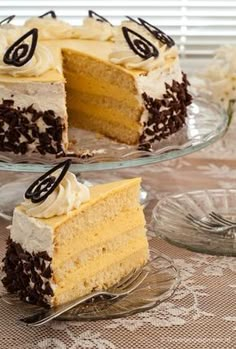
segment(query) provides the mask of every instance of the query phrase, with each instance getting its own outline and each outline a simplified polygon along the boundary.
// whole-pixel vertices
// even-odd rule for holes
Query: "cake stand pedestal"
[[[134,147],[128,146],[111,141],[103,137],[97,138],[93,134],[86,131],[79,131],[80,133],[78,137],[80,145],[87,149],[92,149],[93,156],[84,158],[72,158],[73,162],[69,170],[73,172],[83,181],[87,180],[86,176],[86,172],[96,172],[96,178],[92,182],[93,184],[106,182],[106,174],[116,174],[115,180],[122,178],[122,174],[117,179],[117,171],[122,169],[153,164],[177,158],[198,151],[211,144],[224,135],[228,125],[228,117],[219,106],[213,104],[200,97],[196,97],[188,110],[188,117],[184,129],[166,141],[160,142],[157,148],[154,148],[153,152],[141,151]],[[36,157],[18,156],[13,156],[12,154],[0,153],[0,184],[3,181],[0,191],[0,213],[2,217],[10,220],[12,215],[12,210],[18,203],[22,201],[23,195],[29,184],[33,182],[38,173],[42,173],[49,170],[55,164],[65,160],[65,157],[57,159],[54,158],[48,159]],[[142,203],[147,202],[147,193],[144,189],[141,193],[141,199]]]

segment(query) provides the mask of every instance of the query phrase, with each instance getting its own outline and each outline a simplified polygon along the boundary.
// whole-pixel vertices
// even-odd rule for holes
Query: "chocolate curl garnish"
[[[140,25],[142,24],[135,19],[129,16],[126,16],[126,18],[127,18],[131,21],[139,25]]]
[[[12,16],[7,17],[1,21],[0,20],[0,25],[4,24],[5,23],[10,23],[15,17],[15,15],[10,15]]]
[[[25,193],[25,197],[26,199],[30,199],[33,203],[38,203],[44,201],[56,188],[60,183],[64,177],[68,170],[70,166],[72,161],[69,159],[57,165],[40,177],[34,182],[32,183]],[[60,168],[62,168],[62,169],[58,177],[52,176],[52,174]]]
[[[3,59],[4,63],[8,65],[12,65],[18,67],[25,65],[26,63],[30,61],[34,54],[37,45],[38,35],[38,30],[35,28],[27,32],[10,46],[5,53]],[[32,37],[30,45],[24,42],[24,40],[30,36]]]
[[[55,12],[53,11],[49,11],[45,13],[44,14],[39,16],[38,18],[43,18],[49,15],[52,17],[50,18],[56,19],[57,17]]]
[[[154,45],[141,35],[130,29],[126,27],[122,27],[123,34],[130,48],[132,49],[134,53],[138,55],[145,60],[151,57],[158,57],[159,53],[157,49]]]
[[[175,45],[175,43],[173,39],[165,33],[155,26],[149,23],[143,19],[142,18],[138,18],[138,19],[143,26],[157,39],[161,41],[162,43],[168,45],[166,46],[170,48]]]
[[[88,11],[88,16],[91,18],[93,18],[100,22],[104,22],[109,23],[112,27],[112,24],[105,18],[99,15],[95,12],[91,10]]]

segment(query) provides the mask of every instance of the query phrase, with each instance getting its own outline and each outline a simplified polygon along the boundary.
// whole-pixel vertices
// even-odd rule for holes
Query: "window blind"
[[[199,57],[204,58],[212,55],[214,51],[219,45],[226,44],[236,44],[236,0],[167,0],[163,1],[151,0],[54,0],[0,0],[0,20],[12,14],[16,14],[15,24],[20,24],[24,22],[26,18],[33,16],[37,16],[49,10],[54,9],[59,17],[75,25],[81,24],[83,17],[87,15],[88,9],[92,9],[102,15],[108,18],[113,24],[118,24],[124,16],[142,17],[154,24],[174,38],[180,49],[181,54],[188,58]]]

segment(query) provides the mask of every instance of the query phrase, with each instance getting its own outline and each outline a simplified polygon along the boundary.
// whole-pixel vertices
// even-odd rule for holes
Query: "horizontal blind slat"
[[[50,1],[44,0],[46,1],[29,0],[29,1],[9,0],[8,1],[4,1],[0,3],[0,8],[6,7],[8,8],[15,7],[19,6],[23,8],[32,7],[30,8],[39,7],[50,7],[54,8],[63,7],[70,7],[70,6],[78,8],[82,6],[90,7],[88,6],[94,7],[92,6],[99,7],[127,7],[129,6],[134,8],[139,7],[154,7],[158,8],[169,7],[180,7],[182,0],[170,1],[166,1],[163,7],[163,1],[159,2],[155,0],[146,0],[145,2],[142,0],[117,0],[113,1],[109,0],[80,0],[78,3],[78,0],[58,1],[59,0]]]

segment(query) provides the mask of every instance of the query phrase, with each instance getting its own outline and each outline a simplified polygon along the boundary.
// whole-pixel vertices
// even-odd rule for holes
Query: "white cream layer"
[[[88,201],[90,198],[90,192],[88,187],[83,184],[78,182],[75,175],[71,172],[67,172],[63,179],[51,194],[44,200],[42,202],[34,203],[30,200],[26,198],[22,205],[25,209],[26,214],[29,216],[39,218],[48,218],[62,215],[66,214],[74,209],[77,209],[84,202]],[[58,178],[62,171],[58,170],[52,175]]]
[[[15,27],[10,29],[0,29],[0,74],[13,76],[16,77],[24,76],[25,77],[40,76],[52,69],[58,68],[55,65],[55,58],[49,46],[44,45],[38,42],[36,48],[32,57],[28,62],[23,65],[19,67],[11,64],[4,63],[4,57],[5,53],[10,46],[24,34],[28,33],[28,29],[24,27]],[[28,47],[30,47],[32,42],[32,37],[29,37],[24,40],[24,44],[28,44]]]
[[[114,30],[115,36],[114,40],[115,42],[114,48],[109,56],[110,61],[115,64],[123,66],[128,69],[138,69],[143,70],[148,72],[159,69],[165,69],[170,68],[175,64],[178,57],[178,50],[175,45],[169,48],[148,31],[143,25],[139,25],[132,21],[123,21],[120,27],[117,27],[115,31]],[[124,36],[122,31],[122,27],[130,29],[136,33],[140,35],[145,39],[149,41],[154,47],[156,47],[159,53],[158,57],[151,57],[147,59],[144,59],[137,54],[131,49]],[[132,33],[128,33],[131,39],[138,39]]]
[[[146,75],[140,75],[136,77],[136,85],[138,92],[137,98],[142,106],[143,102],[142,94],[145,93],[154,99],[163,99],[163,96],[166,92],[166,83],[172,85],[173,81],[182,82],[182,73],[178,59],[175,65],[171,66],[166,70],[157,69],[150,72]],[[140,123],[142,124],[148,120],[149,114],[146,108],[144,108],[143,112],[140,119]]]
[[[75,32],[77,32],[80,39],[91,40],[103,41],[107,41],[113,39],[114,33],[114,27],[110,24],[108,22],[104,22],[98,21],[97,20],[93,18],[88,17],[84,19],[83,24],[82,26],[75,28]]]
[[[63,122],[67,117],[66,107],[64,102],[65,100],[65,88],[63,82],[47,83],[35,82],[21,84],[21,83],[0,82],[0,102],[1,104],[3,99],[10,100],[14,100],[14,106],[15,108],[19,107],[20,109],[27,108],[32,105],[35,110],[43,112],[47,110],[54,110],[56,117],[61,117]],[[40,117],[35,123],[36,123],[39,128],[40,132],[45,132],[46,126]],[[67,132],[63,132],[63,142],[68,143]],[[34,143],[29,145],[32,151],[35,147]],[[31,116],[26,114],[24,116],[31,120]],[[21,141],[25,141],[24,136],[20,136],[22,137]]]
[[[17,83],[6,82],[2,83],[0,81],[0,96],[1,100],[6,99],[10,99],[14,100],[16,107],[23,108],[28,108],[31,104],[35,110],[43,112],[47,110],[53,110],[57,116],[65,117],[66,111],[64,100],[65,96],[64,82],[49,82],[47,83],[41,82]]]
[[[24,249],[30,253],[36,253],[46,251],[51,258],[53,254],[53,229],[48,225],[44,224],[39,220],[28,216],[17,208],[15,208],[13,216],[12,228],[11,229],[11,239],[15,242],[20,244]]]

